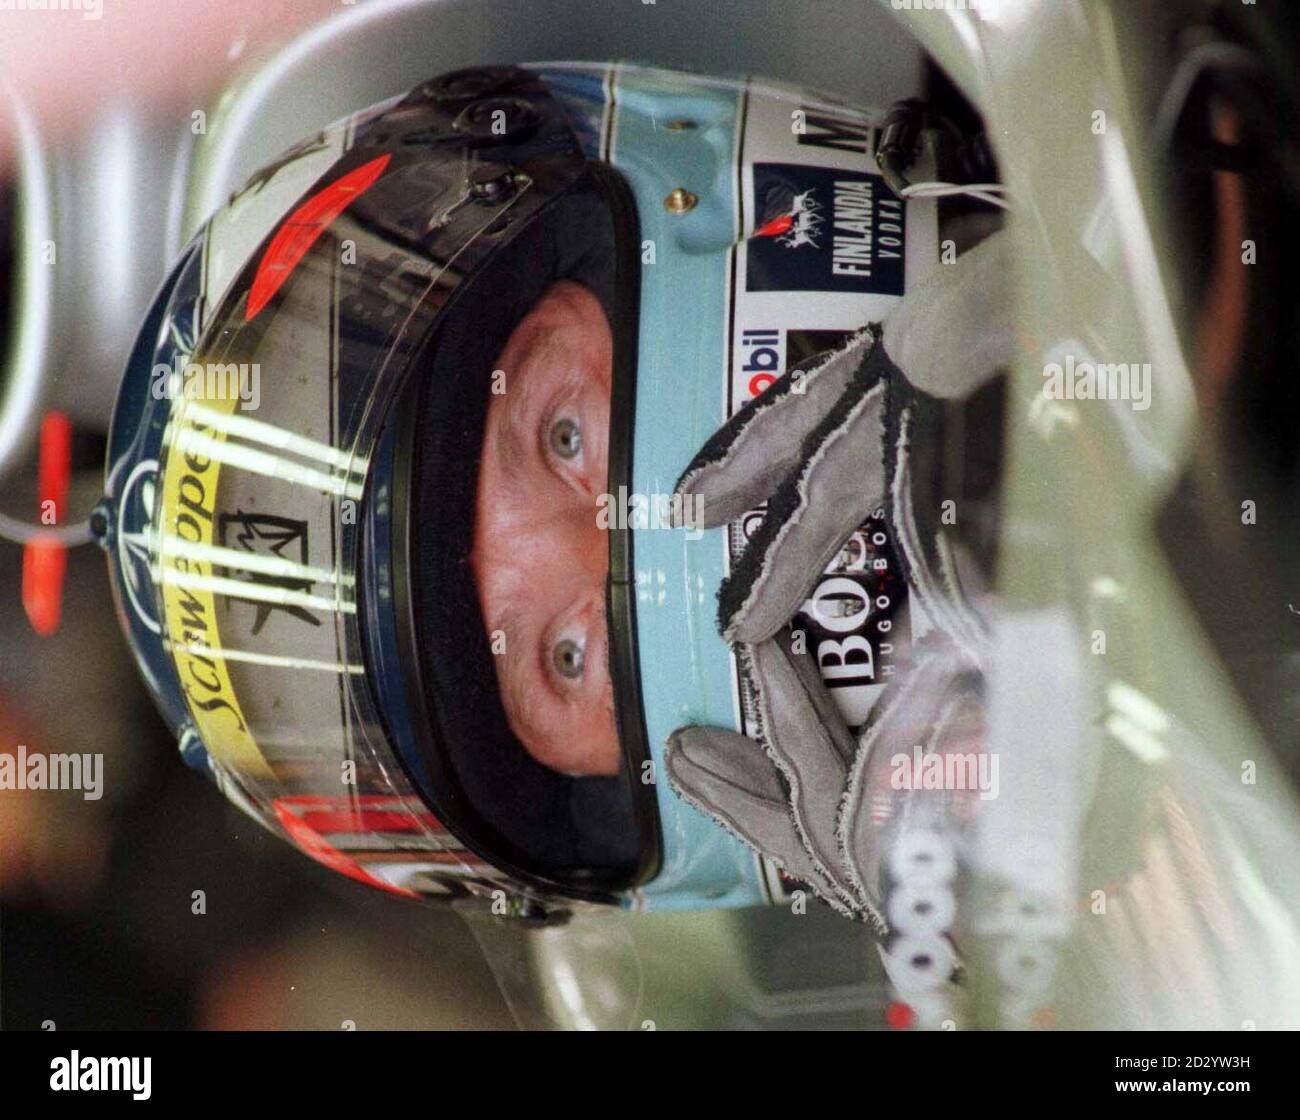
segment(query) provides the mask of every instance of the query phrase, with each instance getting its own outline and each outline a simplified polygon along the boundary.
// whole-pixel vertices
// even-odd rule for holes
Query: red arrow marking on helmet
[[[391,159],[391,155],[386,154],[358,167],[327,186],[305,202],[283,223],[260,261],[247,301],[246,320],[250,322],[256,317],[280,288],[314,243],[343,211],[378,179]]]
[[[754,237],[772,237],[781,235],[790,231],[794,223],[794,214],[783,214],[773,219],[755,231]]]

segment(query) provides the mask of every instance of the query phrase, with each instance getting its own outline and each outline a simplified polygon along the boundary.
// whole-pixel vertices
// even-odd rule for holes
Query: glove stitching
[[[785,480],[771,500],[762,524],[754,535],[733,571],[723,582],[718,592],[720,629],[727,640],[738,641],[736,632],[769,580],[773,566],[766,562],[798,525],[801,513],[808,506],[808,488],[811,475],[838,440],[851,430],[854,422],[864,409],[879,398],[884,391],[883,380],[856,385],[805,441],[803,462],[798,472]],[[837,541],[834,548],[814,570],[808,585],[813,586],[820,577],[821,571],[844,542]],[[745,592],[739,603],[733,603],[736,591],[743,588]],[[862,394],[854,399],[853,392]]]
[[[759,416],[778,406],[790,396],[795,382],[795,374],[799,373],[807,387],[834,363],[865,343],[874,343],[878,337],[878,324],[869,324],[855,333],[841,346],[829,352],[813,356],[787,371],[763,392],[747,401],[704,445],[692,459],[675,486],[675,493],[683,494],[694,488],[703,477],[724,467]]]
[[[910,496],[911,485],[907,447],[910,439],[911,421],[910,408],[904,407],[899,416],[897,440],[892,457],[893,469],[889,490],[887,514],[895,538],[899,543],[904,572],[909,588],[935,623],[955,641],[970,658],[978,663],[979,638],[970,634],[966,621],[953,597],[938,587],[931,567],[919,543]]]
[[[804,881],[800,874],[790,869],[784,859],[770,851],[759,849],[734,822],[718,808],[709,802],[695,796],[677,780],[670,766],[668,770],[670,782],[674,791],[679,797],[760,856],[769,860],[793,879]],[[821,899],[843,916],[853,918],[858,915],[837,898],[834,892],[826,891],[814,882],[807,883]],[[674,751],[670,746],[667,750],[669,757]]]
[[[851,856],[852,841],[849,833],[857,814],[853,810],[865,811],[860,805],[860,787],[867,768],[874,754],[877,743],[892,720],[895,710],[910,703],[913,693],[919,691],[931,667],[943,653],[939,651],[924,656],[914,664],[910,672],[901,681],[891,697],[887,692],[878,703],[871,722],[858,739],[859,748],[850,768],[848,781],[837,811],[836,835],[846,874],[860,897],[868,907],[875,909],[871,901],[875,892],[869,891],[857,871],[856,863]]]
[[[843,900],[844,904],[856,908],[856,901],[851,892],[845,890],[816,851],[802,820],[798,805],[801,788],[797,774],[781,754],[776,751],[768,729],[770,722],[766,698],[768,691],[759,671],[750,644],[738,644],[736,649],[755,694],[756,723],[755,732],[758,742],[785,782],[787,789],[787,812],[799,841],[814,868]]]

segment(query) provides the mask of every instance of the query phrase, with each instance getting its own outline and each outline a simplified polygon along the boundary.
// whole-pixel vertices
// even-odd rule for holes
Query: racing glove
[[[999,232],[915,287],[886,322],[861,329],[839,350],[795,368],[736,413],[703,447],[678,481],[677,494],[692,498],[706,528],[723,525],[766,503],[765,518],[719,591],[719,629],[736,650],[754,689],[758,741],[723,728],[685,727],[670,735],[665,763],[670,781],[680,795],[847,915],[862,918],[882,933],[889,927],[878,893],[881,827],[923,810],[900,805],[885,813],[879,799],[890,797],[889,760],[918,746],[926,756],[978,739],[980,676],[985,627],[978,605],[987,598],[987,582],[970,551],[944,529],[932,495],[933,449],[928,442],[947,401],[966,399],[1012,359],[1009,244]],[[916,645],[912,664],[885,690],[860,734],[847,727],[790,621],[853,531],[882,506],[901,549],[908,586],[936,627]]]

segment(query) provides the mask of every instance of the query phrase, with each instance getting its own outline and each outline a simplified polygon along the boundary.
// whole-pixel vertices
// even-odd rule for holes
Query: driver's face
[[[612,335],[599,301],[581,285],[562,280],[551,287],[513,332],[497,361],[505,386],[490,398],[477,494],[473,566],[486,626],[504,635],[504,651],[496,659],[497,676],[509,724],[531,756],[547,766],[570,774],[611,775],[618,772],[620,756],[608,667],[604,596],[608,565],[608,534],[597,525],[597,497],[606,491],[612,356]]]

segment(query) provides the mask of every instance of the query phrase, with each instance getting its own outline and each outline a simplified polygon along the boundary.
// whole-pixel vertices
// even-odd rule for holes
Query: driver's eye
[[[582,440],[581,429],[577,421],[569,417],[563,417],[554,422],[550,430],[549,441],[551,449],[562,458],[573,459],[579,454],[582,448]]]
[[[557,673],[566,679],[573,680],[580,679],[583,673],[585,655],[583,645],[578,641],[566,638],[557,642],[552,652],[552,663]]]

